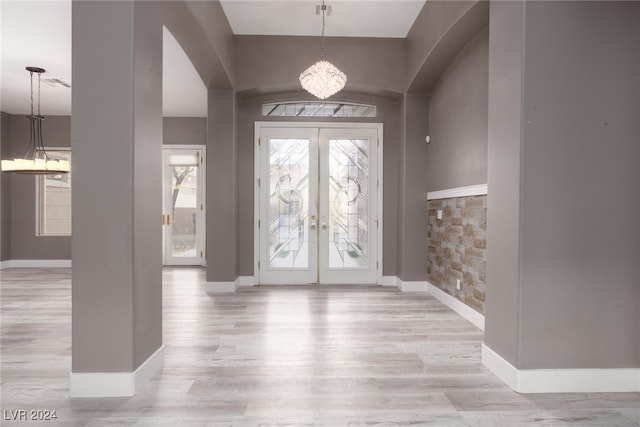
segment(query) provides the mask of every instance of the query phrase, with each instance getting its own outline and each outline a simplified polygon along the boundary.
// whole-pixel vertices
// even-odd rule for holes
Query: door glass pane
[[[308,217],[309,185],[309,140],[299,139],[270,139],[269,144],[269,198],[268,231],[269,268],[308,268],[308,231],[305,225]]]
[[[329,139],[329,268],[333,269],[348,268],[367,268],[369,264],[369,246],[368,241],[369,219],[369,141],[358,139]]]
[[[172,227],[172,235],[171,256],[176,257],[196,257],[196,224],[198,203],[197,196],[198,170],[197,155],[195,155],[191,164],[173,165],[170,166],[172,177],[172,214],[170,219]]]

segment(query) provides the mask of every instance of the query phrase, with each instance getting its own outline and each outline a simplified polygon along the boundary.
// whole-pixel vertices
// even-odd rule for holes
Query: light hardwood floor
[[[71,346],[70,329],[70,269],[10,269],[1,271],[1,387],[2,425],[134,426],[231,426],[312,425],[333,426],[356,425],[395,426],[640,426],[640,393],[519,395],[513,392],[481,365],[482,332],[428,295],[380,287],[334,286],[278,286],[242,288],[236,293],[208,296],[203,292],[204,271],[197,269],[164,269],[164,320],[165,366],[137,397],[100,399],[68,399]],[[14,422],[5,420],[8,410],[45,409],[56,410],[56,422]]]

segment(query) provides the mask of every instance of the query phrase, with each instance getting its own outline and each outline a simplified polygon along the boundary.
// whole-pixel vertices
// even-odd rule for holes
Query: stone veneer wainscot
[[[486,268],[486,195],[432,200],[428,200],[428,260],[427,273],[428,279],[431,283],[484,315]],[[437,219],[438,209],[443,211],[442,219]],[[461,282],[461,289],[457,291],[456,286],[458,278]]]

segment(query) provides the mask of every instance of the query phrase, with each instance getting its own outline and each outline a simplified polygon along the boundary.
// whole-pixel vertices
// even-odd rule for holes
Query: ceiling
[[[326,4],[331,8],[331,15],[326,17],[326,26],[325,35],[330,36],[355,37],[374,37],[405,38],[408,32],[424,4],[426,0],[327,0]],[[234,33],[238,35],[274,35],[317,36],[321,35],[322,21],[321,16],[316,15],[316,6],[323,0],[292,0],[286,1],[264,0],[221,0],[222,6]]]
[[[0,94],[0,110],[13,114],[29,114],[29,76],[25,66],[38,66],[48,70],[42,76],[42,115],[69,115],[71,111],[71,88],[50,81],[57,80],[72,86],[71,71],[71,0],[25,1],[0,0],[1,43]],[[405,38],[426,0],[332,0],[327,3],[332,9],[331,15],[326,18],[326,36]],[[322,18],[314,13],[321,0],[276,1],[272,0],[223,0],[221,3],[234,33],[240,35],[320,35]],[[165,27],[163,54],[163,116],[206,117],[206,88],[186,55],[169,31]]]

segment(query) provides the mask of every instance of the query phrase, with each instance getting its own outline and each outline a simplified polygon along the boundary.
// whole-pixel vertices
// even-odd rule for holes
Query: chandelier
[[[303,88],[310,93],[320,99],[325,99],[343,89],[346,83],[347,78],[345,74],[332,64],[325,60],[320,60],[301,73],[299,79]],[[328,9],[323,0],[322,5],[316,7],[316,14],[319,14],[320,9],[322,12],[322,26],[321,47],[322,57],[324,54],[325,13]]]
[[[30,129],[29,146],[24,158],[15,158],[12,160],[1,160],[1,169],[3,173],[24,174],[62,174],[70,172],[70,163],[66,160],[58,160],[50,159],[45,150],[42,137],[42,122],[45,118],[40,113],[40,78],[45,69],[37,67],[25,67],[30,74],[31,111],[30,115],[26,116],[29,121]],[[33,79],[33,73],[37,73],[38,85],[38,97],[37,114],[34,114]]]

